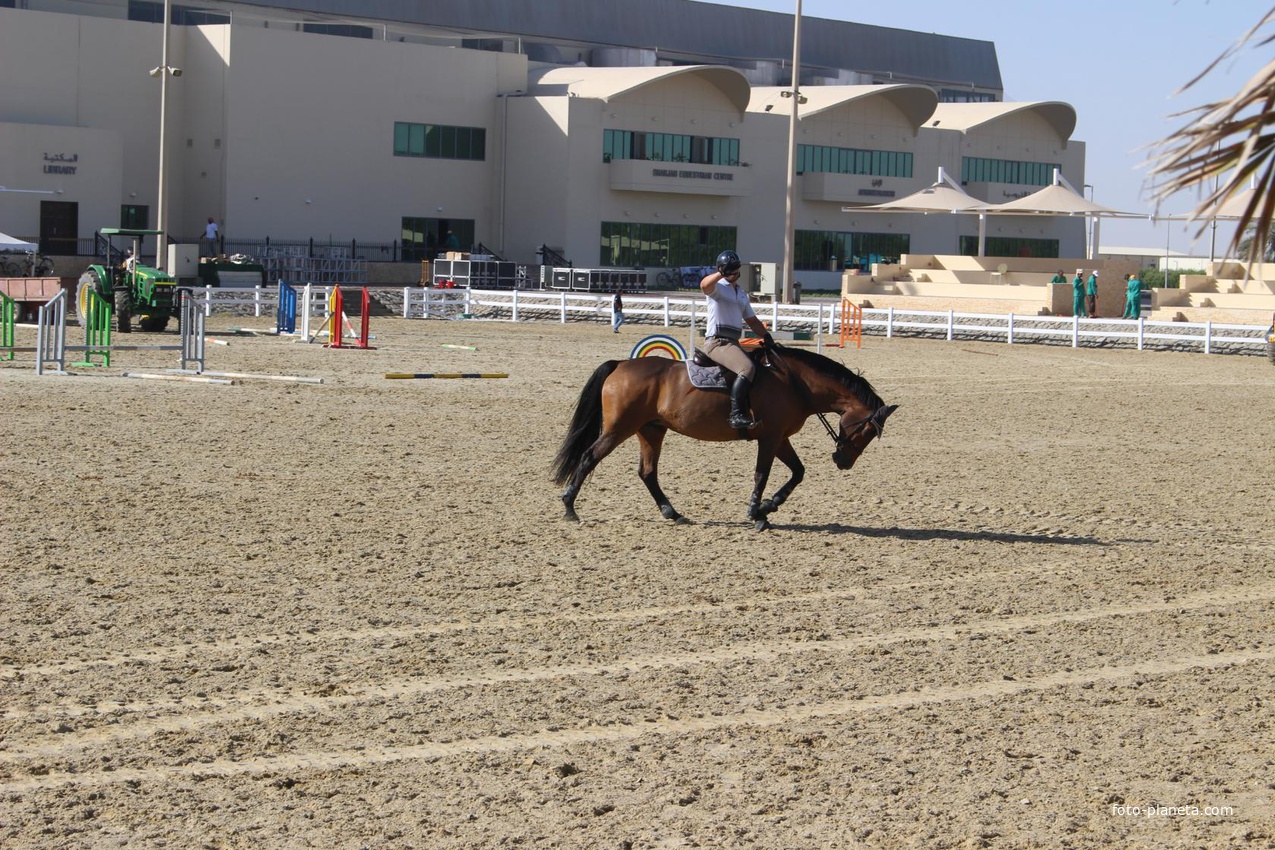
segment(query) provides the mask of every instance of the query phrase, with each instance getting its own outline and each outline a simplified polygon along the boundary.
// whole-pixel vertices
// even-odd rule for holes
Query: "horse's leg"
[[[758,439],[757,456],[754,474],[754,488],[748,503],[748,518],[755,521],[755,528],[759,531],[764,530],[770,526],[765,517],[768,511],[764,510],[761,501],[761,497],[764,492],[776,453],[776,448],[770,440],[764,440]]]
[[[750,510],[750,517],[764,523],[768,515],[780,507],[803,480],[805,469],[789,439],[784,439],[777,449],[774,455],[791,470],[791,475],[788,481],[779,488],[772,497],[759,504],[756,508],[757,517]]]
[[[561,497],[565,507],[565,520],[579,521],[574,505],[584,481],[597,465],[619,445],[622,441],[615,432],[604,430],[597,440],[592,444],[585,457],[576,470]]]
[[[680,523],[688,523],[687,519],[674,509],[658,482],[658,463],[663,442],[668,430],[664,425],[648,424],[639,430],[638,437],[641,451],[638,474],[658,506],[663,517]]]

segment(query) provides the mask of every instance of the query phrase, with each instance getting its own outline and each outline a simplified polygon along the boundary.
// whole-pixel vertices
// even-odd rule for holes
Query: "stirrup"
[[[728,424],[733,428],[740,430],[750,430],[757,427],[762,424],[760,420],[754,420],[746,414],[731,415],[728,419]]]

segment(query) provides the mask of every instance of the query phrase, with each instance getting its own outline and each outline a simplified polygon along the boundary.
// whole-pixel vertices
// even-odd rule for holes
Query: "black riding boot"
[[[732,428],[747,430],[754,428],[761,424],[760,420],[755,420],[751,417],[749,399],[751,387],[751,382],[747,377],[737,376],[731,389],[731,409],[728,422]]]

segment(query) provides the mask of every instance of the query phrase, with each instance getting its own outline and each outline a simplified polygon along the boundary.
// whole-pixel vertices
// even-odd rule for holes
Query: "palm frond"
[[[1246,82],[1234,96],[1180,112],[1172,116],[1189,119],[1181,128],[1152,146],[1160,152],[1154,157],[1149,179],[1156,205],[1177,193],[1191,188],[1204,195],[1190,215],[1201,224],[1197,236],[1201,235],[1222,203],[1251,185],[1256,190],[1237,220],[1237,230],[1227,253],[1236,250],[1244,232],[1254,229],[1248,246],[1250,262],[1264,256],[1275,215],[1275,61],[1270,62]],[[1275,6],[1248,32],[1178,91],[1183,93],[1251,42],[1256,50],[1275,43],[1275,33],[1257,39],[1262,30],[1275,24]],[[1210,190],[1210,181],[1217,181]]]

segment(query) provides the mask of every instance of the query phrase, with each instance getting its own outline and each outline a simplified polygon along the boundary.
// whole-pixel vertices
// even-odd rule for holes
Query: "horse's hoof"
[[[757,532],[768,530],[771,526],[768,520],[764,516],[755,522],[754,528]]]
[[[578,515],[574,511],[568,510],[564,513],[563,518],[565,520],[575,522],[580,522]]]
[[[683,515],[678,514],[674,519],[675,524],[682,525],[690,525],[691,521]]]

